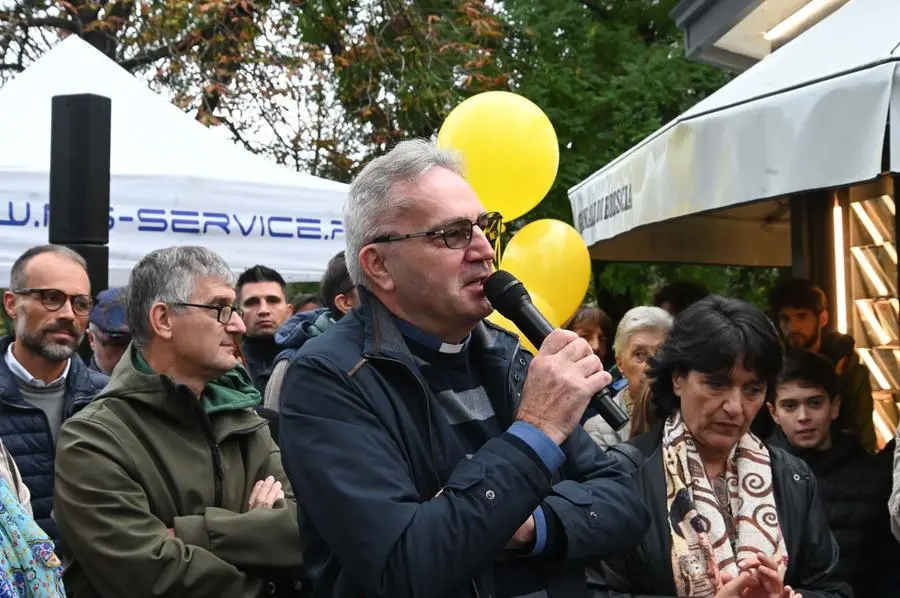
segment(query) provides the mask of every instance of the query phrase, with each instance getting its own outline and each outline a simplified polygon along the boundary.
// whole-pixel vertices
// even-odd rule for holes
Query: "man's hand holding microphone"
[[[517,413],[517,419],[537,427],[559,445],[565,441],[579,423],[593,397],[611,382],[611,375],[604,370],[602,362],[593,352],[588,342],[574,332],[566,330],[555,330],[547,336],[530,365],[523,392],[522,400]]]

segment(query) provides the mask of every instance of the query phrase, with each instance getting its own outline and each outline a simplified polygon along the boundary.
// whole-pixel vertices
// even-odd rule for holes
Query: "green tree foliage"
[[[0,310],[0,337],[2,337],[13,333],[14,329],[14,324],[11,319],[8,315],[5,310]]]
[[[598,285],[607,295],[626,297],[632,305],[650,304],[654,293],[668,283],[676,281],[689,281],[698,282],[706,286],[711,293],[741,298],[752,303],[763,310],[768,311],[768,296],[780,273],[776,268],[723,267],[717,266],[666,264],[633,264],[610,264],[604,267],[598,276]]]

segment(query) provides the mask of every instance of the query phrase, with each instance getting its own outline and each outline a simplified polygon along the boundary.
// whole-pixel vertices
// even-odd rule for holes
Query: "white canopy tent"
[[[110,285],[124,284],[133,265],[150,250],[173,245],[194,244],[206,246],[222,255],[236,272],[258,263],[277,269],[288,281],[318,281],[329,259],[344,247],[341,207],[349,186],[299,173],[247,151],[201,125],[77,36],[71,36],[57,45],[0,90],[0,287],[5,286],[13,260],[28,247],[47,242],[50,146],[51,140],[51,98],[56,95],[91,93],[111,98]]]
[[[575,223],[596,259],[624,261],[662,261],[781,266],[790,264],[790,236],[785,197],[799,192],[844,186],[873,179],[882,172],[888,117],[896,125],[890,128],[890,171],[900,172],[900,34],[900,0],[854,0],[759,63],[569,191]]]

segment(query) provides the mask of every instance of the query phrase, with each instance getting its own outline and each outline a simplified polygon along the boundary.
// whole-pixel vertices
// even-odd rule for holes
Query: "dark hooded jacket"
[[[889,513],[886,507],[891,488],[891,471],[882,467],[876,457],[866,452],[854,437],[841,433],[834,434],[832,447],[823,451],[798,448],[791,445],[779,427],[768,443],[780,447],[801,459],[810,467],[816,479],[820,498],[826,513],[830,527],[840,549],[840,555],[837,570],[852,587],[856,598],[886,598],[897,595],[898,579],[896,563],[900,563],[900,548],[890,531]]]

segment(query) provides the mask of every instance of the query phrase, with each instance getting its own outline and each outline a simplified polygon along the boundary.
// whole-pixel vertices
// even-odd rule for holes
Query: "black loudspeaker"
[[[111,100],[105,97],[91,94],[56,96],[52,98],[51,149],[49,201],[49,243],[71,245],[106,245],[109,240],[108,218],[110,197]],[[104,287],[92,287],[93,292],[101,291]],[[108,264],[104,261],[103,271],[107,272]]]

